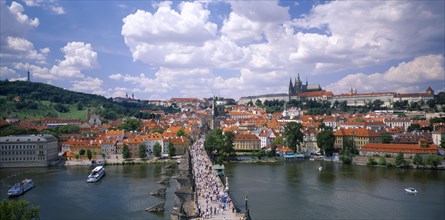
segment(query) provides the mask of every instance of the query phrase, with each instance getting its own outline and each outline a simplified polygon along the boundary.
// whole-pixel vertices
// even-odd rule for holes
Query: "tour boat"
[[[87,181],[89,183],[93,183],[99,181],[105,174],[105,170],[103,166],[98,166],[94,168],[89,175]]]
[[[418,192],[415,188],[409,187],[410,188],[406,188],[405,191],[408,193],[412,194],[416,194]]]
[[[8,196],[12,197],[13,196],[17,196],[21,195],[35,186],[33,181],[31,180],[33,179],[24,179],[22,182],[16,183],[13,187],[8,190]]]

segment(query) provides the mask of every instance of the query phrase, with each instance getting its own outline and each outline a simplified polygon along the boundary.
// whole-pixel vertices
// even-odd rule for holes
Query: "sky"
[[[123,97],[134,94],[135,99],[150,100],[165,100],[176,97],[208,98],[215,95],[237,100],[242,96],[276,93],[287,93],[290,78],[294,79],[299,75],[303,82],[320,85],[323,89],[338,94],[347,93],[350,87],[357,87],[358,93],[379,92],[393,92],[406,93],[423,92],[429,85],[437,92],[444,91],[445,77],[444,65],[445,47],[445,4],[443,0],[407,1],[370,1],[366,0],[334,1],[183,1],[154,1],[132,0],[127,1],[17,0],[0,0],[1,17],[0,34],[0,80],[26,80],[28,68],[31,74],[31,81],[47,83],[70,90],[101,95],[108,97]]]

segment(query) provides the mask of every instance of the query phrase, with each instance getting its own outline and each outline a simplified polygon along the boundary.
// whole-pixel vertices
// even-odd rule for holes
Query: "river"
[[[243,209],[246,193],[252,219],[445,219],[445,171],[433,170],[415,170],[343,165],[335,162],[305,161],[282,162],[263,164],[235,163],[227,164],[225,172],[229,179],[232,199]],[[170,212],[172,208],[176,182],[173,178],[167,186],[166,196],[150,196],[150,192],[164,186],[158,183],[164,178],[165,164],[145,164],[141,165],[124,165],[106,166],[107,174],[99,183],[87,184],[85,179],[92,168],[79,166],[38,168],[14,168],[0,169],[0,199],[6,198],[6,192],[13,183],[25,178],[31,178],[36,182],[36,187],[19,198],[23,198],[41,207],[41,219],[170,219]],[[155,214],[143,211],[146,207],[166,201],[165,213]],[[407,187],[414,187],[420,192],[416,195],[408,195],[403,189]],[[320,165],[324,168],[321,172],[317,169]]]
[[[248,199],[248,205],[252,219],[445,219],[445,172],[438,170],[417,170],[346,165],[334,162],[316,161],[307,161],[282,162],[274,164],[227,164],[225,172],[229,179],[231,194],[232,198],[243,208],[246,194]],[[405,193],[405,187],[415,187],[419,192],[416,196]],[[324,168],[319,172],[319,166]]]
[[[40,216],[42,220],[49,219],[73,219],[77,220],[82,219],[170,219],[170,215],[173,205],[173,198],[176,187],[176,181],[171,179],[169,184],[163,185],[157,183],[165,177],[162,173],[165,173],[164,164],[142,164],[137,165],[117,165],[105,166],[106,170],[106,174],[98,183],[87,183],[86,180],[91,168],[86,166],[53,167],[45,168],[15,168],[1,169],[1,199],[5,198],[8,189],[13,183],[25,178],[32,178],[37,186],[23,195],[14,199],[22,198],[27,200],[33,204],[39,205],[41,209]],[[166,211],[163,213],[150,213],[143,210],[162,201],[166,202],[165,207]],[[165,197],[161,196],[151,196],[150,192],[166,186],[167,188]]]

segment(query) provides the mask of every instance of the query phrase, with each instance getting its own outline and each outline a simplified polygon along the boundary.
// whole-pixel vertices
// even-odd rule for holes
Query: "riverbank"
[[[102,163],[105,165],[120,165],[139,164],[163,164],[176,163],[178,159],[165,159],[155,158],[148,160],[138,158],[136,159],[110,159],[97,161],[97,163]],[[60,162],[55,165],[58,166],[87,166],[92,165],[92,161],[88,160],[66,160]]]
[[[421,166],[413,165],[411,161],[410,166],[401,167],[397,167],[393,164],[395,164],[395,158],[386,158],[387,162],[387,165],[378,165],[380,164],[372,165],[368,165],[368,157],[362,156],[354,156],[353,160],[351,165],[364,166],[370,166],[390,168],[416,169],[425,170],[445,170],[445,164],[436,167],[428,166]],[[244,163],[255,164],[275,163],[287,161],[303,161],[308,160],[307,158],[303,159],[288,160],[278,157],[271,158],[267,157],[259,158],[255,156],[243,156],[241,159],[229,161],[229,163]],[[342,161],[324,157],[318,157],[313,161],[325,161],[338,163],[342,163]],[[378,160],[378,157],[373,159]]]

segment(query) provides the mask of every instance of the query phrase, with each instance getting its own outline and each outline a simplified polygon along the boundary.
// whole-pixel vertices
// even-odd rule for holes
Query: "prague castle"
[[[301,81],[299,73],[297,77],[292,83],[292,77],[289,82],[288,93],[268,94],[262,95],[241,97],[237,104],[246,104],[251,101],[254,104],[258,99],[263,103],[267,100],[271,101],[274,100],[286,101],[297,100],[305,101],[309,100],[320,101],[330,101],[331,103],[338,102],[346,102],[347,106],[363,106],[376,100],[382,101],[384,106],[390,107],[395,101],[421,102],[425,103],[429,100],[434,98],[434,92],[429,86],[423,93],[417,93],[403,94],[392,92],[382,92],[362,93],[358,93],[356,88],[351,88],[347,94],[339,94],[334,96],[332,92],[323,90],[319,84],[309,84],[306,78],[305,84]]]

